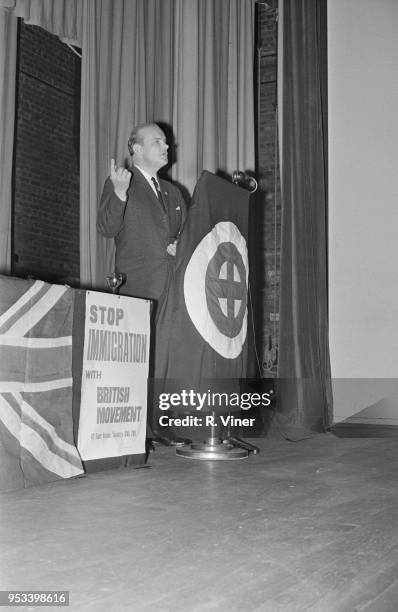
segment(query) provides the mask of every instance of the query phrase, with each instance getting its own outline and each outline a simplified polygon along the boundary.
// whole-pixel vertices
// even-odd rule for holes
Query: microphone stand
[[[189,447],[183,446],[176,449],[176,455],[188,458],[203,460],[237,460],[247,458],[250,452],[257,455],[260,451],[259,448],[234,436],[231,435],[231,427],[229,422],[227,428],[227,436],[223,439],[216,434],[215,411],[212,412],[213,422],[211,429],[210,436],[202,442],[197,443],[193,442]]]

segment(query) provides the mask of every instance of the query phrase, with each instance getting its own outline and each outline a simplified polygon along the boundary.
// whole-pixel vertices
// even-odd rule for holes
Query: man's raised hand
[[[121,200],[126,201],[127,199],[127,193],[132,175],[130,171],[122,167],[117,167],[114,159],[112,157],[110,167],[110,178],[113,184],[115,193]]]

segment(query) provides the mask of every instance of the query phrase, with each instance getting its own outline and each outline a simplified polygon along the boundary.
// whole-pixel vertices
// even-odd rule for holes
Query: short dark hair
[[[133,146],[135,144],[142,144],[142,137],[140,133],[142,129],[143,128],[151,126],[156,126],[158,127],[156,123],[152,122],[148,122],[150,123],[141,123],[134,127],[130,134],[130,136],[128,142],[128,149],[130,153],[130,155],[134,155]]]

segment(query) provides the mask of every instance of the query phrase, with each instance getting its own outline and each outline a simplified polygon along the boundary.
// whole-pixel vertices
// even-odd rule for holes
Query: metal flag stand
[[[260,451],[259,448],[237,437],[231,435],[231,429],[228,423],[227,436],[224,440],[216,434],[215,414],[214,410],[212,414],[213,417],[210,436],[202,442],[194,443],[188,446],[186,445],[182,447],[176,448],[176,455],[187,458],[202,460],[237,460],[247,458],[250,452],[257,455]]]

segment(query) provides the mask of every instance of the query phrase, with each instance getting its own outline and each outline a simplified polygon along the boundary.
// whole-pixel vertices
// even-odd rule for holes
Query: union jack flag
[[[73,290],[65,286],[48,284],[42,281],[32,281],[0,276],[0,490],[13,489],[76,476],[83,473],[80,457],[73,441],[72,410],[72,331],[74,296]]]

